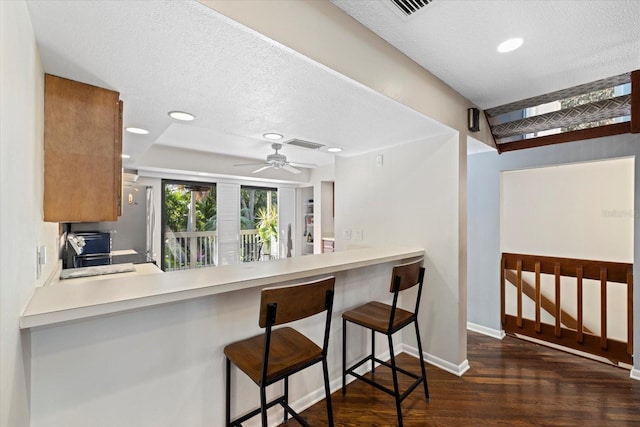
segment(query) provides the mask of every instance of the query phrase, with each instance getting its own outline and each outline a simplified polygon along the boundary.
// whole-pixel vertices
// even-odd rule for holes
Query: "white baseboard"
[[[504,330],[497,330],[490,328],[477,324],[471,322],[467,322],[467,329],[485,335],[502,340],[506,335]]]
[[[630,370],[630,378],[636,380],[640,381],[640,369],[635,369],[635,368]]]
[[[428,353],[424,353],[424,359],[430,364],[448,372],[458,376],[462,376],[470,367],[467,358],[461,364],[457,365],[454,364],[438,357]],[[404,352],[418,358],[418,352],[417,348],[405,344],[404,343],[402,347]]]

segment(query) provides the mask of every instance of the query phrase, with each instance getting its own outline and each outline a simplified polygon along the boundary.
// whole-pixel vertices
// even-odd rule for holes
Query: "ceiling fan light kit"
[[[279,140],[283,138],[283,135],[276,133],[272,132],[268,132],[268,133],[263,134],[263,136],[265,139],[272,140]]]

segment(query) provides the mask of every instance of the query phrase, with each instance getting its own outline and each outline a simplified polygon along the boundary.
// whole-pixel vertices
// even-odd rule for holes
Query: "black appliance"
[[[102,265],[89,263],[89,260],[98,257],[108,257],[111,251],[111,233],[107,232],[93,231],[79,231],[69,235],[66,242],[66,254],[64,258],[64,268],[71,268],[82,267],[92,265]]]
[[[84,267],[104,265],[131,263],[136,264],[156,262],[147,255],[135,252],[137,253],[133,253],[120,255],[98,254],[83,256],[77,256],[75,259],[75,267]]]
[[[67,247],[64,268],[74,268],[116,264],[131,263],[135,264],[156,262],[145,254],[134,252],[114,255],[112,252],[112,238],[111,233],[107,232],[91,231],[78,231],[73,233],[75,241],[79,239],[84,242],[79,255],[67,239]]]

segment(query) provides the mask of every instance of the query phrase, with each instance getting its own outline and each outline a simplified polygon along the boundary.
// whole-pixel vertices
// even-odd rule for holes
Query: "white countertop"
[[[126,273],[103,276],[99,278],[69,279],[56,286],[45,286],[37,288],[20,319],[21,330],[31,328],[158,305],[259,286],[267,286],[287,281],[300,279],[383,263],[424,256],[424,250],[419,248],[388,247],[384,248],[368,248],[280,259],[263,262],[255,262],[170,272],[161,274],[142,274]]]
[[[112,274],[105,274],[82,277],[78,277],[62,279],[55,273],[55,277],[48,285],[63,285],[83,283],[87,283],[99,280],[118,279],[129,277],[135,277],[146,274],[156,274],[163,273],[161,269],[152,263],[142,263],[140,264],[123,264],[126,265],[132,265],[134,270],[129,272],[120,272]],[[120,264],[114,264],[114,266],[118,266]],[[90,266],[85,268],[91,268]]]

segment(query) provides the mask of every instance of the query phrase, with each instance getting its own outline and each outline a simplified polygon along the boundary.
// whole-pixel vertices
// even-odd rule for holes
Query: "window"
[[[278,257],[278,220],[277,197],[277,189],[260,187],[242,186],[240,192],[240,236],[240,257],[242,262],[247,262],[270,259]]]
[[[163,238],[162,255],[162,270],[169,271],[217,265],[217,224],[216,185],[201,183],[163,180],[162,209],[162,234]]]

